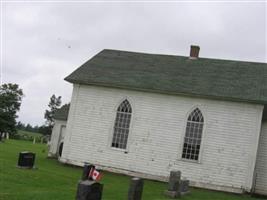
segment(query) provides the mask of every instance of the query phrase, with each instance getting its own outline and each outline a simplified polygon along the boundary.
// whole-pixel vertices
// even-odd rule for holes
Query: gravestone
[[[76,200],[101,200],[102,196],[103,184],[98,183],[94,181],[88,180],[80,180],[78,184],[78,187],[76,196]]]
[[[130,188],[129,186],[128,195],[128,200],[141,200],[142,196],[143,189],[144,183],[144,181],[142,179],[134,177],[134,178],[131,179]]]
[[[181,194],[179,190],[180,183],[181,179],[181,172],[179,171],[171,171],[170,174],[168,186],[168,189],[165,191],[165,195],[172,198],[176,198],[181,196]]]
[[[90,176],[89,178],[89,175],[90,171],[95,169],[95,166],[86,163],[84,166],[81,179],[78,183],[78,187],[76,195],[76,200],[101,200],[102,196],[103,186],[103,184],[97,183],[95,180],[94,182]]]
[[[18,165],[16,165],[20,168],[26,168],[30,169],[34,167],[35,155],[36,154],[31,152],[25,151],[24,152],[20,152],[19,154]]]
[[[168,188],[169,191],[177,191],[179,187],[179,185],[181,178],[181,172],[179,171],[171,171],[170,174]]]
[[[180,183],[179,187],[179,191],[181,195],[185,195],[185,194],[189,193],[189,180],[181,180]]]
[[[165,195],[172,198],[178,198],[182,195],[189,193],[189,180],[181,180],[181,172],[179,171],[171,171],[170,174],[168,186],[168,188],[165,192]]]

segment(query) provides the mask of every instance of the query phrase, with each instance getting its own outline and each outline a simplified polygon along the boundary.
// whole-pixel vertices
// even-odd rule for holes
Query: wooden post
[[[132,178],[131,181],[130,186],[128,192],[128,200],[141,200],[142,196],[144,181],[142,179],[138,178],[134,177],[136,178]]]

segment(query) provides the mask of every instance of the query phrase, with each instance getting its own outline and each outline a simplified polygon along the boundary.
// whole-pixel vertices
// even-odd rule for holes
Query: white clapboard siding
[[[255,186],[256,184],[255,192],[261,194],[267,195],[267,122],[263,122],[261,132],[259,144],[258,154],[256,168],[256,179]]]
[[[48,157],[57,157],[59,146],[61,141],[63,141],[65,134],[66,125],[66,121],[59,120],[55,120],[55,124],[52,131],[51,138],[50,143],[49,141],[49,146]]]
[[[92,86],[74,85],[62,157],[60,161],[82,166],[84,162],[92,163],[107,169],[119,172],[139,173],[148,177],[162,177],[162,181],[168,177],[170,170],[181,170],[183,177],[190,180],[191,185],[202,187],[235,192],[250,191],[252,185],[261,123],[261,119],[263,106],[254,104],[229,102],[188,97],[167,95],[152,93]],[[202,111],[204,118],[204,129],[201,148],[201,157],[199,162],[192,162],[181,159],[181,154],[187,118],[190,112],[197,107]],[[129,101],[133,109],[130,132],[126,151],[110,148],[117,107],[126,97]]]

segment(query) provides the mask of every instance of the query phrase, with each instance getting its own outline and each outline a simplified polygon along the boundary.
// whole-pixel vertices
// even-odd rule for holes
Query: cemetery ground
[[[38,133],[21,130],[18,130],[18,135],[25,136],[23,135],[27,136],[36,137],[40,137],[43,135],[40,133]]]
[[[34,137],[38,143],[39,140],[40,141],[42,140],[40,139],[44,136],[41,133],[31,132],[23,130],[17,130],[17,138],[15,139],[25,140],[32,141],[33,139]]]
[[[77,187],[77,183],[82,173],[82,168],[64,165],[59,163],[56,159],[47,159],[47,146],[44,144],[31,144],[33,142],[17,140],[7,140],[0,144],[0,200],[70,200],[74,200]],[[101,181],[104,185],[103,196],[102,200],[126,200],[130,181],[130,177],[107,172],[103,172],[104,175]],[[191,193],[183,197],[181,197],[185,200],[258,200],[262,198],[251,197],[248,195],[239,195],[193,188],[191,188]],[[167,187],[167,183],[146,180],[144,184],[144,188],[142,200],[167,200],[169,199],[162,194]],[[16,167],[18,157],[18,153],[26,150],[31,151],[36,153],[35,166],[38,168],[33,170],[25,169],[20,169]]]

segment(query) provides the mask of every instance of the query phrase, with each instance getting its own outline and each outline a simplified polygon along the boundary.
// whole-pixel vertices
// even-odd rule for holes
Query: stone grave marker
[[[90,172],[90,171],[95,169],[95,165],[85,164],[83,170],[81,179],[78,183],[78,186],[76,196],[76,200],[101,200],[102,197],[103,185],[93,180],[89,177],[88,176]]]
[[[30,169],[34,168],[35,157],[35,153],[30,152],[26,151],[22,151],[24,152],[20,152],[19,155],[17,167],[21,168],[25,168]]]
[[[101,200],[102,196],[103,185],[94,181],[90,180],[80,180],[78,184],[78,187],[76,196],[76,200]]]
[[[131,179],[130,188],[129,186],[128,195],[128,200],[141,200],[142,196],[143,189],[144,183],[144,181],[142,179],[135,177]]]
[[[170,174],[168,186],[168,188],[165,192],[165,195],[172,198],[178,198],[185,194],[189,193],[189,180],[181,180],[181,172],[179,171],[171,171]]]

